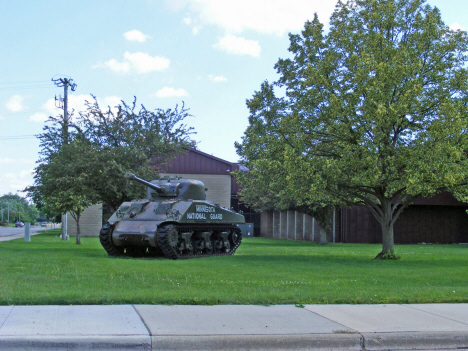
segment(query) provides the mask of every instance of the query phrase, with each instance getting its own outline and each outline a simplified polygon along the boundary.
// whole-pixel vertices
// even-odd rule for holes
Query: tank
[[[232,255],[239,246],[242,240],[242,235],[238,224],[244,224],[245,220],[243,215],[206,200],[206,189],[204,183],[198,180],[166,177],[149,182],[139,178],[133,174],[128,173],[124,176],[129,180],[137,181],[147,186],[148,190],[147,198],[123,203],[102,228],[100,232],[100,242],[110,256],[130,256],[134,257],[151,256],[164,256],[171,259],[182,259],[211,256]]]

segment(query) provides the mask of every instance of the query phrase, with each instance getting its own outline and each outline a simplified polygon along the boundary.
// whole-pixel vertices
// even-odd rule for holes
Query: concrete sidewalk
[[[459,350],[468,347],[468,304],[423,304],[419,305],[308,305],[302,308],[291,305],[259,306],[245,305],[197,306],[129,305],[101,306],[0,306],[0,350],[208,350],[425,350]]]

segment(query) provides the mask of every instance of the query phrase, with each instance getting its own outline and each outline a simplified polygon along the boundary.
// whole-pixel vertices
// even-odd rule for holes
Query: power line
[[[35,89],[51,88],[54,86],[48,81],[27,81],[23,82],[0,82],[0,90],[14,90]]]
[[[44,81],[35,81],[17,82],[0,82],[0,85],[6,85],[23,84],[32,84],[41,83],[45,84],[46,83],[50,83],[50,81],[46,80],[42,80]]]
[[[20,135],[16,136],[0,136],[0,141],[9,140],[18,140],[27,139],[36,138],[36,135]]]
[[[0,90],[4,91],[13,90],[26,90],[35,89],[54,88],[54,86],[49,84],[47,85],[40,84],[42,85],[38,85],[20,86],[2,87],[0,87]]]

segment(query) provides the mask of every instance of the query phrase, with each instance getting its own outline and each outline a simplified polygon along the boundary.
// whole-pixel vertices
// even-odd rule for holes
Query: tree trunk
[[[382,251],[374,258],[377,259],[381,258],[386,253],[394,254],[394,233],[393,226],[394,222],[393,217],[391,205],[391,200],[385,199],[382,204],[382,209],[383,215],[380,221],[382,232],[382,245],[383,243]]]
[[[325,230],[322,225],[319,225],[319,231],[320,245],[326,245],[327,243],[327,235]]]
[[[76,239],[76,244],[81,244],[81,238],[80,225],[79,220],[80,222],[80,214],[77,214],[76,221],[77,230]]]

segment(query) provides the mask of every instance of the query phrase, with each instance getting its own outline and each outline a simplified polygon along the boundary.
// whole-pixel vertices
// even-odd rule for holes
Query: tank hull
[[[149,256],[162,256],[172,259],[181,259],[212,256],[232,255],[239,246],[242,240],[241,232],[237,224],[245,223],[244,216],[205,200],[185,200],[175,199],[159,201],[144,200],[123,203],[101,230],[100,235],[101,244],[110,256],[130,256],[134,257]]]

